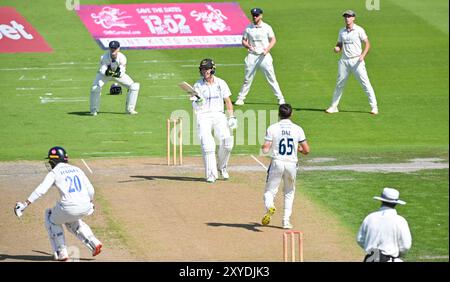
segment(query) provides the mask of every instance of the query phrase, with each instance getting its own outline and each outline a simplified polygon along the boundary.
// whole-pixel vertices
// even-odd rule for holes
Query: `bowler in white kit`
[[[100,99],[102,88],[107,81],[113,80],[128,89],[127,93],[125,111],[128,114],[138,114],[135,110],[140,87],[140,83],[134,82],[126,72],[126,68],[127,60],[124,54],[120,52],[120,43],[117,41],[111,41],[109,44],[109,51],[102,56],[100,62],[100,66],[95,79],[91,88],[90,97],[90,115],[95,116],[100,112]]]
[[[82,170],[75,166],[68,164],[68,156],[65,150],[61,147],[56,146],[51,148],[48,153],[49,164],[51,169],[41,184],[33,191],[25,202],[17,202],[14,211],[19,218],[22,216],[24,210],[46,193],[54,184],[58,189],[60,199],[53,208],[46,209],[44,214],[45,220],[45,226],[48,232],[49,237],[55,260],[64,261],[69,258],[64,235],[63,224],[72,233],[91,251],[93,256],[97,255],[101,252],[102,244],[94,235],[91,229],[82,219],[84,216],[91,215],[94,211],[94,189],[91,183]]]
[[[338,63],[338,73],[336,87],[333,94],[331,105],[324,111],[327,113],[335,113],[339,112],[338,107],[347,79],[352,72],[359,82],[368,98],[371,109],[370,113],[376,115],[379,113],[378,108],[377,101],[374,90],[369,80],[364,60],[370,48],[370,43],[367,35],[365,31],[362,27],[355,24],[354,21],[356,16],[355,12],[351,10],[347,10],[343,14],[346,26],[344,28],[340,29],[336,46],[334,48],[334,52],[338,53],[342,51],[342,56]],[[364,42],[364,51],[362,48],[362,42]]]
[[[297,152],[307,155],[310,151],[304,131],[301,127],[291,122],[292,108],[290,104],[284,104],[279,106],[279,115],[280,121],[268,127],[265,138],[265,142],[262,147],[262,152],[266,154],[271,152],[272,161],[268,169],[264,197],[264,201],[266,212],[262,220],[262,225],[268,225],[272,217],[276,210],[274,203],[274,199],[278,191],[282,179],[284,183],[284,212],[282,226],[285,229],[290,229],[294,226],[290,223],[295,193],[295,187],[298,162]]]

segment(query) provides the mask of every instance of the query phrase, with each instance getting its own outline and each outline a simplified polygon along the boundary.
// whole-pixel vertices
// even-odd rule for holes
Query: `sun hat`
[[[379,200],[385,202],[395,204],[399,204],[404,205],[407,203],[406,202],[399,199],[399,191],[393,188],[385,187],[382,192],[381,197],[376,196],[372,199]]]

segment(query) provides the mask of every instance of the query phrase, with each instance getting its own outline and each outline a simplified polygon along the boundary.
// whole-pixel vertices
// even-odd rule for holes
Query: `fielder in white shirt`
[[[107,81],[113,80],[128,89],[127,94],[125,111],[129,114],[138,114],[135,110],[136,105],[139,92],[140,84],[132,80],[130,76],[126,72],[126,68],[127,60],[124,54],[120,52],[120,43],[117,41],[110,41],[109,46],[110,50],[101,57],[99,70],[93,83],[90,94],[90,111],[91,115],[96,116],[100,109],[100,99],[102,88]]]
[[[399,257],[404,256],[409,250],[412,244],[412,240],[410,230],[407,222],[405,218],[397,214],[395,207],[398,204],[403,205],[407,203],[399,199],[399,192],[395,189],[386,187],[383,190],[381,197],[375,197],[373,198],[382,202],[381,208],[377,211],[370,214],[363,221],[356,238],[358,244],[363,248],[367,255],[364,259],[365,262],[389,262],[402,261]]]
[[[278,187],[283,179],[284,183],[284,212],[282,225],[284,229],[289,229],[294,228],[290,222],[290,217],[292,213],[295,191],[295,186],[298,163],[297,152],[307,155],[310,151],[303,128],[293,123],[290,119],[292,114],[292,107],[288,104],[279,105],[279,115],[280,121],[268,127],[265,138],[265,142],[262,147],[262,152],[266,154],[271,151],[272,160],[268,172],[265,188],[264,201],[266,212],[262,220],[262,225],[268,225],[276,209],[274,205],[274,199],[278,191]]]
[[[346,27],[342,28],[339,32],[337,43],[333,52],[338,53],[342,51],[342,56],[338,63],[338,73],[336,86],[330,107],[325,110],[326,113],[335,113],[339,112],[338,107],[347,80],[350,74],[353,73],[363,89],[368,98],[371,109],[370,113],[374,115],[378,115],[378,110],[377,101],[374,90],[369,80],[364,60],[370,48],[370,43],[367,35],[363,28],[354,23],[356,14],[351,10],[347,10],[343,14],[345,21]],[[362,42],[364,42],[364,50],[362,50]]]
[[[97,255],[101,252],[102,244],[94,235],[91,229],[82,219],[84,216],[91,215],[94,211],[93,198],[94,200],[94,189],[91,183],[82,170],[75,166],[68,164],[68,156],[65,150],[61,147],[56,146],[51,148],[48,153],[49,164],[51,169],[43,181],[31,194],[25,202],[17,202],[14,211],[17,216],[21,217],[25,208],[37,200],[46,193],[54,184],[58,189],[61,198],[54,207],[45,211],[45,224],[53,251],[55,260],[64,261],[69,258],[64,235],[63,225],[81,241],[91,251],[93,256]]]
[[[214,61],[210,59],[205,59],[200,62],[199,70],[202,77],[194,84],[193,88],[202,99],[196,100],[192,103],[196,117],[198,133],[201,145],[205,168],[205,177],[207,182],[212,183],[218,179],[218,170],[224,179],[229,179],[227,168],[234,142],[234,137],[231,131],[237,127],[237,120],[234,116],[232,103],[230,99],[231,92],[226,82],[214,75],[216,70]],[[215,138],[220,142],[217,161],[215,153],[216,147]],[[224,111],[224,103],[228,114],[228,121]]]
[[[270,53],[270,51],[276,43],[276,38],[271,26],[262,21],[263,15],[263,11],[259,8],[253,8],[251,12],[253,23],[247,26],[243,34],[242,45],[248,49],[248,54],[245,59],[245,74],[244,81],[234,105],[244,105],[244,101],[249,91],[257,70],[261,69],[273,92],[277,98],[280,105],[285,103],[285,100],[277,81],[273,65],[273,59]]]

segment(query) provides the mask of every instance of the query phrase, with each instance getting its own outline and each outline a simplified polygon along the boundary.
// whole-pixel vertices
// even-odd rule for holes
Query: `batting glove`
[[[228,125],[231,130],[232,128],[232,130],[237,128],[237,121],[236,117],[232,116],[228,118]]]
[[[25,201],[25,203],[19,202],[17,202],[15,206],[14,211],[16,215],[16,216],[20,218],[22,216],[23,212],[28,205]]]
[[[201,98],[198,98],[194,96],[193,98],[195,102],[198,106],[201,106],[205,104],[205,99]]]

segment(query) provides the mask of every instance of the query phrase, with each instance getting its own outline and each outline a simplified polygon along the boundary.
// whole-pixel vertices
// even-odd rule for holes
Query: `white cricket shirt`
[[[198,106],[194,101],[193,104],[196,114],[216,112],[224,112],[224,98],[231,97],[231,92],[226,82],[218,77],[214,76],[213,82],[210,86],[203,78],[199,79],[193,86],[193,87],[198,94],[202,97],[206,100],[202,106]]]
[[[368,38],[363,28],[355,24],[351,30],[347,30],[346,27],[340,29],[338,37],[338,42],[342,43],[342,58],[345,59],[357,57],[361,56],[362,50],[362,42]]]
[[[379,210],[368,215],[364,220],[357,235],[357,243],[369,254],[373,248],[380,250],[383,254],[397,257],[401,254],[405,254],[411,247],[412,241],[410,230],[407,221],[402,216],[398,215],[396,209],[383,206]]]
[[[107,70],[108,66],[111,66],[111,71],[116,71],[117,67],[121,66],[120,67],[121,74],[124,74],[126,71],[126,67],[127,61],[126,57],[123,53],[119,52],[118,51],[117,57],[114,61],[111,57],[111,56],[110,52],[106,52],[105,54],[101,56],[99,73],[105,74],[106,69]]]
[[[85,205],[89,204],[94,195],[94,189],[91,183],[82,170],[75,166],[65,163],[59,163],[48,173],[43,181],[32,193],[27,200],[32,203],[43,195],[54,185],[57,187],[60,195],[60,203],[64,206],[72,206]]]
[[[256,54],[258,55],[263,53],[263,50],[269,46],[269,39],[275,37],[273,30],[270,25],[269,25],[261,21],[260,25],[250,24],[247,26],[243,34],[243,39],[246,39],[253,48],[254,46],[254,51],[249,51],[249,53]]]
[[[266,141],[272,142],[271,151],[271,155],[273,159],[286,161],[291,162],[297,162],[298,160],[297,154],[298,144],[306,141],[306,137],[304,132],[302,128],[294,123],[289,119],[284,119],[268,127],[265,138]]]

